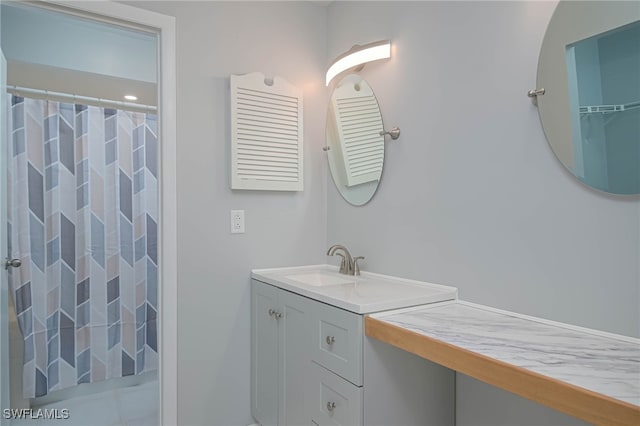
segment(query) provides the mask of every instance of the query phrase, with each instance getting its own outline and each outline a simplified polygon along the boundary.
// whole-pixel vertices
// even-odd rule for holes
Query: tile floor
[[[58,409],[68,408],[70,418],[56,420],[34,419],[18,419],[11,422],[12,426],[123,426],[155,426],[159,425],[158,381],[151,381],[140,385],[117,389],[70,399],[41,406],[37,408]]]

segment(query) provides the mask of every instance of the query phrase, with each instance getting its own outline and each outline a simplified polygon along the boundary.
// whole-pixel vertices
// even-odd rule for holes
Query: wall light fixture
[[[352,49],[337,57],[330,66],[326,74],[326,86],[329,86],[331,80],[339,74],[345,71],[365,64],[377,60],[390,58],[391,54],[391,45],[389,40],[383,40],[360,46],[356,45]]]

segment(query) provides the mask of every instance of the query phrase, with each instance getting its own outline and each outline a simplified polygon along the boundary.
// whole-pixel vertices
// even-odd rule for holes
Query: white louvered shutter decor
[[[335,115],[342,156],[344,160],[348,187],[380,179],[384,158],[384,137],[379,134],[383,129],[382,120],[378,104],[375,95],[367,85],[345,84],[336,89],[332,99],[332,108]]]
[[[231,75],[231,185],[231,189],[258,190],[303,191],[303,105],[302,91],[281,78],[275,77],[269,82],[262,73],[256,72],[244,75]]]

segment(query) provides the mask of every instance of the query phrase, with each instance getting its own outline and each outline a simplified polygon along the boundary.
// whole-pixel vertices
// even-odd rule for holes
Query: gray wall
[[[326,8],[308,3],[291,3],[144,2],[133,5],[176,17],[177,38],[178,216],[178,334],[178,409],[180,425],[244,425],[253,423],[250,413],[250,269],[259,268],[322,263],[326,247],[326,167],[320,154],[324,136],[324,110],[327,98],[323,83],[326,60]],[[229,75],[255,71],[281,76],[304,90],[305,189],[299,193],[231,191],[229,184]],[[245,209],[246,233],[232,235],[229,230],[231,209]]]
[[[615,197],[588,189],[567,173],[548,147],[536,110],[525,94],[535,84],[537,57],[544,32],[555,4],[551,2],[360,3],[336,2],[329,7],[329,57],[333,57],[358,42],[388,38],[394,42],[394,57],[386,63],[370,64],[361,72],[377,94],[386,128],[397,125],[403,129],[400,140],[387,143],[384,175],[377,193],[368,205],[358,208],[348,205],[331,185],[328,190],[328,242],[343,241],[358,254],[365,255],[365,269],[457,286],[463,299],[524,313],[634,336],[640,335],[640,285],[638,276],[640,205],[637,197]],[[366,9],[367,19],[360,19]]]
[[[384,174],[377,193],[370,203],[360,209],[348,205],[330,184],[327,195],[328,243],[344,242],[354,254],[367,256],[362,268],[372,271],[456,286],[462,299],[541,317],[634,336],[640,335],[640,280],[638,266],[640,258],[640,204],[637,198],[612,197],[585,187],[563,168],[548,146],[536,110],[525,94],[536,85],[537,60],[545,30],[555,6],[555,2],[452,2],[448,3],[424,2],[333,2],[328,9],[328,53],[330,59],[355,44],[390,38],[394,44],[394,57],[387,62],[367,65],[361,74],[367,79],[378,97],[386,127],[401,126],[401,139],[387,144]],[[458,376],[458,424],[510,424],[505,418],[536,425],[575,424],[573,420],[523,400],[514,414],[503,409],[511,400],[483,384]],[[487,393],[484,403],[474,405]]]
[[[640,333],[639,298],[640,205],[636,199],[619,199],[595,192],[579,184],[554,157],[545,140],[535,108],[524,94],[535,85],[538,51],[555,3],[354,3],[334,2],[327,8],[310,3],[133,3],[177,18],[178,102],[179,292],[179,418],[183,425],[240,425],[249,423],[249,269],[323,262],[327,243],[344,242],[356,253],[367,256],[364,269],[457,286],[463,299],[534,315],[636,336]],[[228,74],[257,71],[280,75],[305,89],[305,191],[299,194],[231,192],[228,183]],[[387,128],[398,124],[404,133],[399,141],[388,143],[385,172],[378,193],[368,205],[357,209],[346,204],[332,185],[321,151],[327,95],[322,83],[327,60],[357,44],[390,37],[396,47],[392,61],[368,65],[363,72],[378,96]],[[515,398],[461,376],[458,381],[458,424],[513,424],[525,418],[538,425],[577,423],[557,413],[519,398],[515,411],[503,409]],[[229,209],[246,209],[247,234],[229,235]]]

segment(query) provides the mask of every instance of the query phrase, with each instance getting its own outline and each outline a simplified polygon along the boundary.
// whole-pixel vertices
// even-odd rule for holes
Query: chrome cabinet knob
[[[20,267],[22,263],[20,259],[14,258],[16,259],[11,259],[7,258],[5,262],[5,269],[6,271],[9,267],[13,267],[15,268]]]
[[[327,409],[329,412],[333,412],[336,406],[336,403],[334,402],[327,402]]]
[[[334,336],[327,336],[326,338],[326,342],[328,345],[332,345],[334,344],[336,339],[335,338]]]
[[[282,313],[279,312],[273,309],[269,309],[268,312],[269,316],[276,319],[280,319],[282,317]]]

